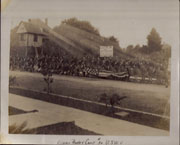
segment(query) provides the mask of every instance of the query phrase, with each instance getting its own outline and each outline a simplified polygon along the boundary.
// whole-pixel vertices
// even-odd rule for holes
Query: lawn
[[[169,104],[170,92],[170,88],[165,88],[164,86],[149,84],[142,84],[127,82],[107,80],[93,78],[89,78],[55,75],[53,76],[54,80],[52,87],[53,93],[84,99],[86,100],[97,101],[102,93],[106,93],[109,97],[110,96],[115,93],[119,94],[121,96],[127,96],[127,98],[121,101],[119,106],[131,109],[163,115],[169,116],[170,108]],[[25,88],[39,91],[43,91],[46,85],[41,74],[36,73],[20,72],[11,71],[9,76],[16,76],[16,81],[12,85]]]

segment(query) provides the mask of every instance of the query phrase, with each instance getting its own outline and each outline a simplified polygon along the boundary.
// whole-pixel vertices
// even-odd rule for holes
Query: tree
[[[133,45],[128,45],[126,49],[126,52],[131,53],[134,48]]]
[[[145,54],[149,53],[150,50],[149,50],[147,45],[143,45],[140,50],[141,53],[147,53]]]
[[[53,83],[53,79],[52,75],[53,75],[50,68],[46,67],[47,68],[43,68],[41,71],[41,75],[42,74],[44,78],[43,78],[47,86],[47,87],[44,88],[44,91],[48,92],[46,93],[48,94],[52,92],[52,89],[50,85]]]
[[[171,46],[168,44],[164,43],[162,46],[162,49],[164,53],[164,57],[167,59],[169,59],[171,56]]]
[[[78,18],[73,17],[73,18],[66,19],[62,21],[62,24],[67,24],[75,27],[86,31],[92,33],[96,34],[96,35],[100,36],[100,34],[98,30],[98,29],[91,25],[91,23],[87,21],[83,21],[76,19]]]
[[[111,36],[110,35],[109,40],[114,42],[119,43],[118,39],[113,36]]]
[[[152,29],[150,33],[147,37],[148,42],[147,46],[149,50],[149,52],[157,51],[161,50],[162,47],[161,42],[161,38],[159,34],[156,30],[157,29],[153,28]]]
[[[137,51],[141,49],[141,46],[138,44],[133,48]]]

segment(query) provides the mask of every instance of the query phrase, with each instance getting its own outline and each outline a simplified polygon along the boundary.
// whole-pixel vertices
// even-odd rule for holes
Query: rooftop
[[[16,32],[19,33],[30,33],[35,34],[46,35],[46,34],[43,29],[43,28],[38,25],[31,23],[31,21],[27,22],[21,21],[19,25],[20,27],[23,23],[24,28],[25,26],[26,32]]]

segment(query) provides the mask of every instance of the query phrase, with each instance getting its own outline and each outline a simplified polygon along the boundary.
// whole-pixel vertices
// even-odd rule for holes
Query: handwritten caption
[[[112,140],[99,138],[95,139],[94,139],[86,138],[88,139],[83,139],[81,140],[77,139],[73,139],[69,141],[64,141],[58,140],[57,144],[62,145],[123,145],[123,141]]]

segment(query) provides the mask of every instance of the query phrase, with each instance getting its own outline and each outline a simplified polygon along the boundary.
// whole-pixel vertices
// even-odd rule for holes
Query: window
[[[36,35],[34,35],[34,42],[37,42],[38,40],[38,36]]]
[[[20,34],[20,39],[21,41],[25,41],[25,34]]]

